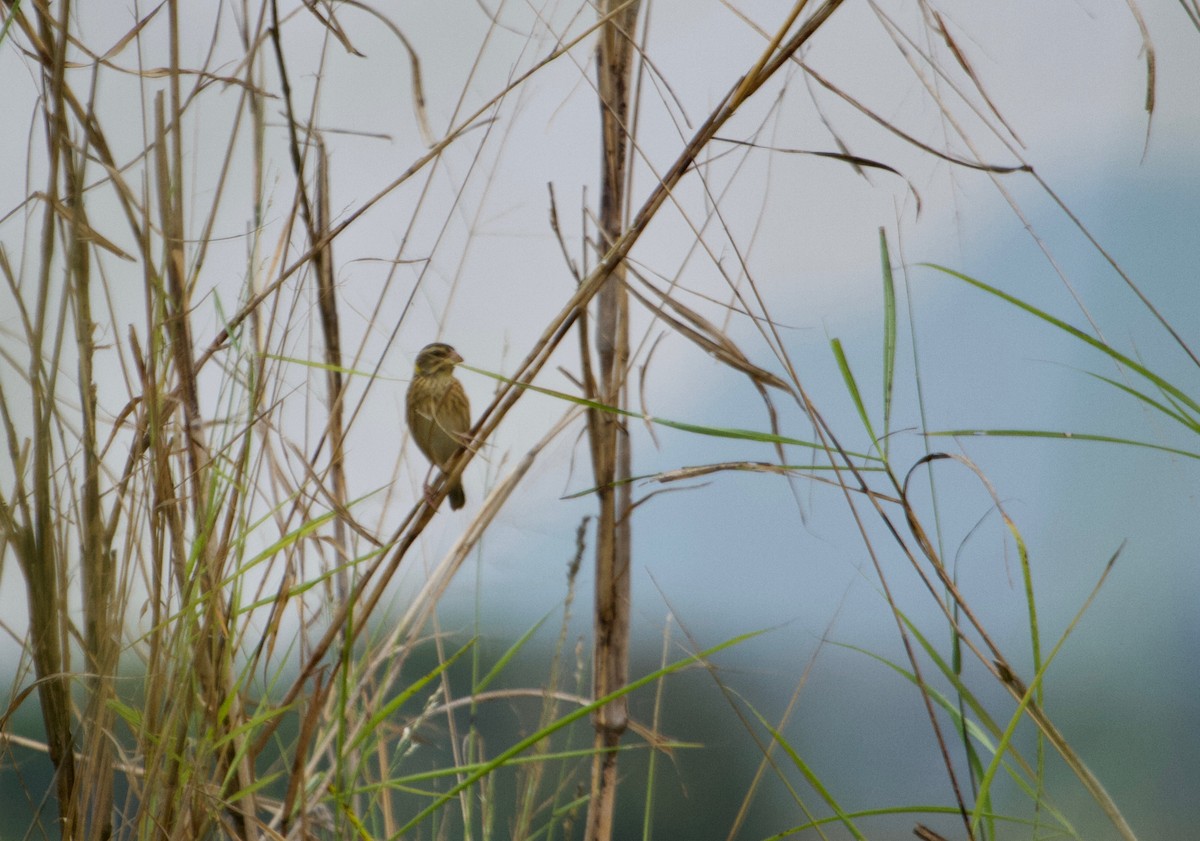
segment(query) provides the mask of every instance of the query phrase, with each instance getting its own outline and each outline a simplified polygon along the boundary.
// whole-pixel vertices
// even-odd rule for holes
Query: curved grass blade
[[[928,432],[923,434],[930,437],[953,437],[957,436],[986,437],[1012,437],[1043,438],[1110,443],[1141,447],[1200,460],[1200,454],[1189,451],[1157,444],[1112,436],[1069,432],[1040,430],[1002,429],[993,430],[979,429],[959,429]]]
[[[963,281],[981,290],[989,293],[1035,316],[1097,349],[1156,385],[1162,390],[1192,410],[1200,414],[1200,404],[1180,389],[1136,361],[1083,331],[1016,297],[962,273],[936,264],[924,263],[923,265]]]
[[[458,367],[490,378],[587,408],[641,420],[670,428],[712,437],[796,446],[824,452],[826,448],[819,443],[753,430],[734,428],[713,427],[662,418],[615,407],[596,401],[528,383],[521,383],[486,370],[459,363]],[[847,451],[848,456],[877,462],[882,460],[877,456]]]
[[[1091,372],[1086,372],[1091,376],[1134,397],[1162,414],[1183,425],[1194,433],[1200,433],[1200,421],[1190,416],[1169,394],[1166,398],[1172,405],[1168,406],[1142,392],[1108,377]]]

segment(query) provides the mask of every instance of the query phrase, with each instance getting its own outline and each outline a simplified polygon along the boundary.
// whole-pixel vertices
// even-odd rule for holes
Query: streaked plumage
[[[427,458],[442,470],[455,453],[468,442],[466,435],[470,427],[469,401],[461,384],[454,376],[454,366],[463,359],[450,345],[438,342],[427,345],[420,351],[415,362],[414,375],[407,392],[406,419],[414,441]],[[451,508],[457,510],[465,505],[465,494],[460,480],[449,489],[448,496]]]

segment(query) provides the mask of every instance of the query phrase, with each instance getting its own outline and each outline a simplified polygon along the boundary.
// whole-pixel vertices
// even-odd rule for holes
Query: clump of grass
[[[642,833],[650,837],[658,762],[681,744],[659,732],[664,680],[685,669],[707,667],[764,760],[731,836],[768,773],[784,783],[805,817],[779,836],[837,823],[856,838],[871,810],[846,807],[784,731],[796,701],[775,721],[741,698],[709,661],[755,633],[674,655],[666,641],[659,668],[631,678],[630,590],[636,481],[675,482],[737,470],[833,487],[852,510],[906,659],[883,661],[919,692],[947,776],[950,805],[904,807],[905,815],[956,814],[966,837],[998,836],[994,789],[1005,778],[1026,797],[1042,828],[1074,832],[1043,790],[1047,747],[1058,753],[1127,839],[1133,831],[1045,710],[1042,683],[1062,640],[1044,650],[1023,535],[974,464],[938,451],[901,464],[892,449],[900,309],[889,246],[882,234],[883,382],[878,402],[868,396],[840,340],[831,351],[870,447],[857,453],[808,391],[749,266],[729,294],[780,364],[757,363],[727,329],[632,261],[633,248],[692,176],[713,196],[703,157],[755,97],[790,70],[842,4],[839,0],[792,7],[639,197],[639,110],[652,68],[641,4],[605,1],[593,20],[437,134],[427,113],[418,50],[383,12],[355,3],[281,11],[274,2],[211,18],[167,0],[102,49],[92,44],[70,4],[9,4],[0,43],[21,48],[38,87],[23,202],[0,221],[21,255],[0,244],[14,342],[2,352],[17,385],[0,383],[0,416],[11,470],[0,498],[0,557],[17,561],[29,616],[21,671],[2,721],[35,696],[52,774],[52,803],[41,831],[67,838],[491,836],[502,830],[499,774],[510,772],[512,838],[616,835],[619,756],[632,745],[651,749]],[[353,472],[354,446],[380,453],[379,432],[363,424],[396,334],[414,318],[407,306],[394,326],[376,310],[349,330],[336,253],[365,214],[440,165],[442,156],[473,131],[492,127],[497,106],[545,68],[595,41],[601,144],[600,207],[577,265],[557,228],[575,283],[523,339],[524,352],[478,416],[471,441],[411,509],[398,513],[387,491]],[[568,573],[562,621],[540,686],[516,689],[496,686],[543,625],[537,622],[489,665],[474,639],[451,639],[436,619],[445,591],[546,447],[583,418],[590,460],[596,581],[592,657],[573,656],[569,622],[588,530],[581,525]],[[410,67],[412,120],[429,145],[374,194],[341,211],[319,107],[327,60],[288,40],[295,29],[351,56],[362,55],[343,19],[358,12],[386,25]],[[913,489],[919,477],[955,463],[991,494],[1020,557],[1033,674],[1024,681],[956,580]],[[761,431],[670,420],[632,408],[637,354],[630,303],[752,384],[768,417]],[[494,481],[485,501],[402,609],[394,609],[398,584],[446,492],[531,389],[562,401],[562,418]],[[711,438],[769,445],[775,461],[735,460],[637,475],[628,437],[634,420]],[[879,521],[945,621],[947,654],[898,601],[865,520]],[[1102,343],[1069,329],[1151,383],[1159,395],[1112,383],[1192,429],[1200,409],[1184,392]],[[535,711],[530,728],[491,745],[474,717],[484,705],[519,701]],[[533,383],[572,332],[578,341],[578,395]],[[970,656],[1013,700],[1006,719],[989,711],[963,665]],[[212,269],[230,217],[245,231],[236,279]],[[202,109],[219,97],[232,116],[222,150],[213,149]],[[630,719],[630,694],[658,691],[650,726]],[[801,411],[810,427],[801,435],[781,427],[777,400]],[[1039,733],[1034,758],[1015,748],[1014,733],[1027,722]],[[828,813],[819,817],[791,781],[797,773]],[[825,157],[860,169],[877,163],[843,150]],[[699,225],[695,244],[729,280]],[[444,730],[443,752],[424,749],[425,732]],[[403,231],[406,242],[425,206],[418,200]],[[107,84],[135,85],[110,101]],[[133,100],[141,131],[127,131]],[[734,143],[743,154],[768,147]],[[592,719],[590,747],[580,725]],[[184,60],[202,42],[208,53]]]

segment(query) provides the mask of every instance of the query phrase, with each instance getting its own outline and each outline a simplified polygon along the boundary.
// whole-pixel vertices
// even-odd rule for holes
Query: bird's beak
[[[456,351],[452,351],[452,352],[449,358],[455,364],[462,363],[464,360],[462,356]]]

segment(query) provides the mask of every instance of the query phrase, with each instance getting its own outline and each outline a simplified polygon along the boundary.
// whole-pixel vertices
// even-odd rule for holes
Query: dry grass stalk
[[[631,505],[631,456],[628,431],[621,415],[592,409],[587,415],[594,480],[597,493],[593,670],[593,697],[605,697],[628,683],[630,619]],[[601,193],[598,219],[600,242],[607,248],[624,230],[629,180],[631,85],[640,3],[635,0],[607,0],[597,9],[606,19],[600,33],[596,59],[601,123]],[[616,262],[598,293],[595,331],[596,371],[585,374],[584,381],[596,388],[586,397],[623,410],[627,404],[626,378],[629,360],[628,296],[624,261]],[[594,716],[595,735],[590,796],[585,837],[599,841],[612,838],[617,789],[617,746],[628,724],[627,698],[623,697],[599,709]],[[590,365],[590,355],[584,353],[584,365]]]

